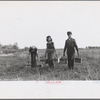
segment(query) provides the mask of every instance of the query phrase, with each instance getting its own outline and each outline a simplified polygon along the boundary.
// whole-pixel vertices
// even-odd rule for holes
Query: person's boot
[[[71,68],[72,67],[68,66],[68,69],[71,70]]]
[[[74,66],[72,66],[71,69],[74,70]]]
[[[48,64],[51,69],[51,64],[49,60]]]
[[[51,65],[53,69],[55,67],[53,61],[51,61]]]

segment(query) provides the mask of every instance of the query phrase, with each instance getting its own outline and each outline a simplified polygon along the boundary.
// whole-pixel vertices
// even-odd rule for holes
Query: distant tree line
[[[86,47],[86,49],[100,49],[100,47],[98,46],[90,46]]]
[[[28,51],[29,49],[29,47],[25,47],[20,49],[17,42],[16,43],[7,45],[2,45],[0,42],[0,54],[6,53],[5,54],[19,52]],[[100,49],[100,47],[98,46],[87,46],[86,49]],[[83,48],[79,48],[82,49],[83,49]],[[86,48],[84,48],[84,49],[85,49]]]
[[[10,45],[4,45],[0,44],[0,53],[6,53],[6,54],[10,53],[14,53],[19,49],[18,44],[19,43],[14,43],[13,45],[9,44]]]
[[[0,42],[0,54],[4,54],[3,53],[5,54],[12,53],[20,52],[27,51],[29,50],[29,47],[19,48],[17,41],[16,43],[7,45],[2,45]]]

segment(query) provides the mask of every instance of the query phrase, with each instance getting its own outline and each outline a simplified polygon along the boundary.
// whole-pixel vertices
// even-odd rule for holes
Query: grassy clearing
[[[47,65],[44,65],[44,67],[40,69],[38,68],[40,67],[34,68],[32,69],[29,64],[30,59],[27,51],[23,52],[18,52],[13,55],[5,56],[0,56],[0,80],[2,80],[6,81],[7,80],[12,81],[17,81],[38,80],[99,80],[100,78],[100,50],[91,50],[83,49],[85,50],[80,50],[80,58],[81,56],[83,60],[82,64],[75,64],[75,66],[74,71],[69,71],[67,65],[68,64],[55,64],[55,68],[54,69],[50,69]],[[39,57],[44,54],[44,50],[39,50]],[[58,56],[61,56],[62,54],[62,50],[57,50],[58,54]]]

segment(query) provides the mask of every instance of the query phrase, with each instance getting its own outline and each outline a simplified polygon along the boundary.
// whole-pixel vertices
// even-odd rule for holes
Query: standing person
[[[52,40],[51,36],[47,36],[46,41],[47,41],[47,45],[45,46],[47,46],[45,54],[45,56],[47,59],[47,61],[45,62],[47,62],[49,66],[54,68],[54,61],[53,63],[54,52],[57,56],[56,51],[54,46],[54,42],[52,42]]]
[[[73,70],[74,66],[74,61],[75,49],[77,50],[77,54],[79,57],[79,52],[78,47],[76,43],[75,39],[72,38],[71,35],[72,37],[72,32],[69,31],[67,32],[68,38],[65,42],[65,48],[64,46],[63,56],[65,56],[65,52],[67,48],[67,52],[68,62],[68,68]]]
[[[37,48],[35,46],[31,46],[29,49],[29,51],[31,55],[31,68],[36,67],[36,58],[38,57]]]

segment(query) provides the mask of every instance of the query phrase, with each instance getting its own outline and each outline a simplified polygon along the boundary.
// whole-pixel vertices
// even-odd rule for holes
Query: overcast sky
[[[58,48],[63,48],[64,46],[65,41],[67,38],[67,34],[66,36],[67,31],[72,31],[73,35],[73,38],[75,38],[79,47],[94,46],[100,46],[100,1],[18,1],[4,1],[6,2],[0,1],[0,43],[3,44],[12,44],[15,42],[19,43],[19,47],[29,46],[34,45],[38,47],[36,48],[45,48],[46,46],[46,36],[51,35],[55,44],[55,47]]]

